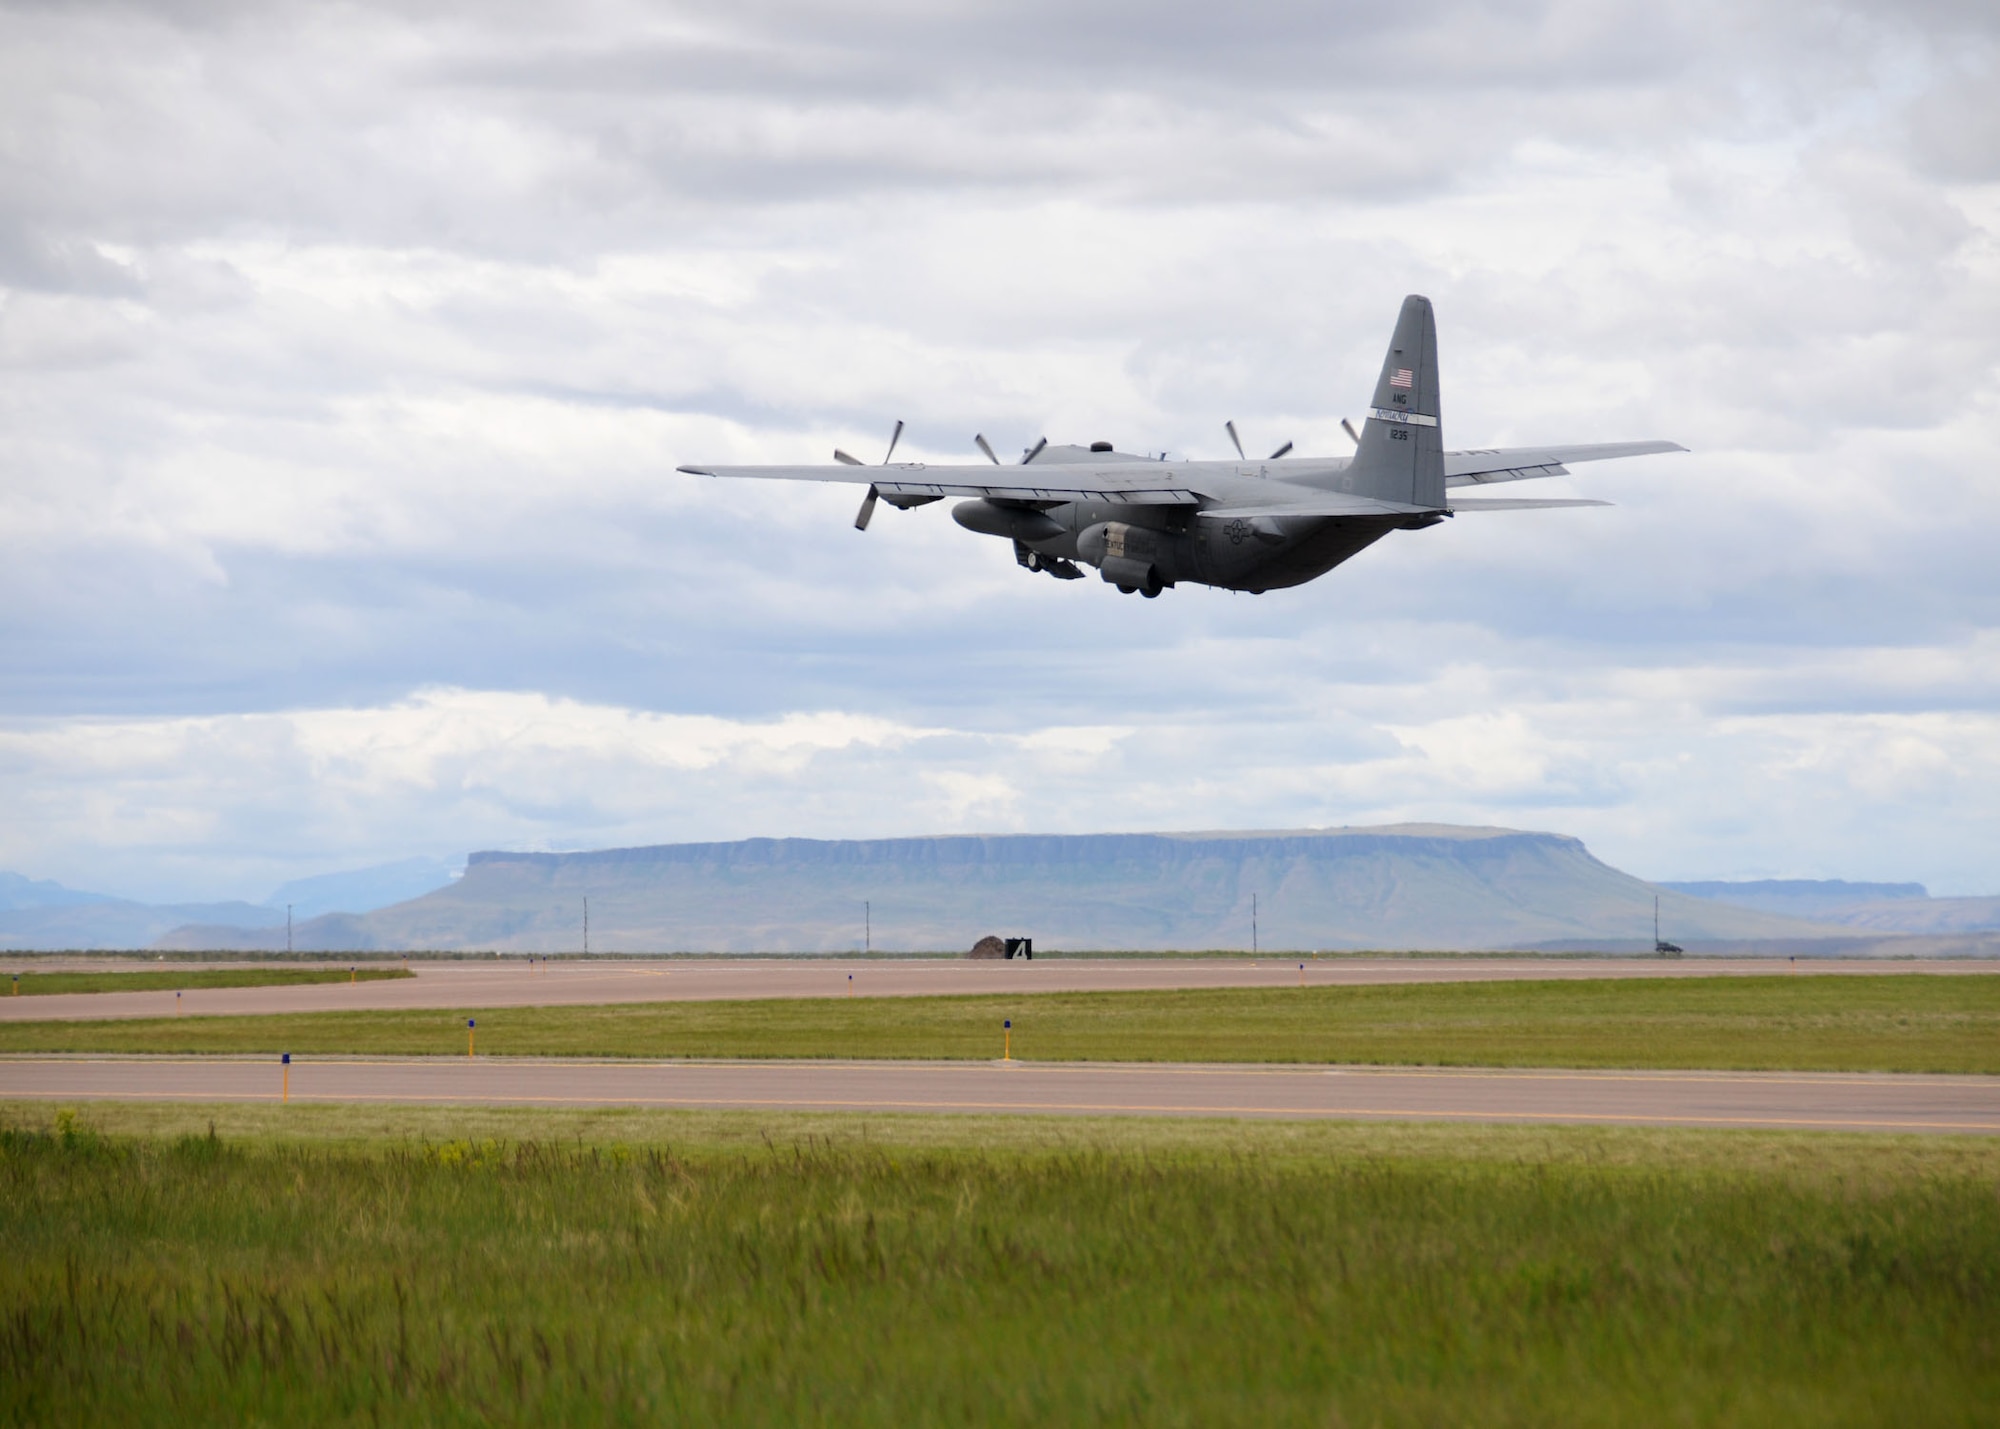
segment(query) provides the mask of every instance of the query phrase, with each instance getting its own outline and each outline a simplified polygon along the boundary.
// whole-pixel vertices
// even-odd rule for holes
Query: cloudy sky
[[[1919,879],[1938,892],[2000,892],[2000,16],[1987,0],[1467,3],[950,3],[107,5],[0,5],[0,868],[142,898],[261,897],[284,879],[407,857],[755,836],[1283,827],[1439,819],[1560,830],[1641,876]],[[1616,509],[1483,515],[1392,538],[1315,584],[1258,598],[1186,587],[1150,603],[1031,575],[934,506],[852,530],[853,492],[733,486],[674,474],[679,462],[824,460],[834,444],[876,454],[899,417],[913,458],[969,460],[972,432],[1220,457],[1228,417],[1255,443],[1340,454],[1405,292],[1436,301],[1448,446],[1671,437],[1694,453],[1584,468],[1534,494],[1610,497]]]

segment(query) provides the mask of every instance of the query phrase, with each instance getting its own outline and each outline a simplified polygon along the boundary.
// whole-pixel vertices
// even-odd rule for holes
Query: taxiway
[[[275,1058],[75,1057],[0,1058],[0,1098],[144,1101],[454,1104],[739,1109],[816,1111],[1395,1120],[1783,1128],[1861,1132],[2000,1134],[2000,1078],[1902,1075],[1108,1064],[751,1061],[671,1062],[505,1058],[296,1058],[287,1076]]]

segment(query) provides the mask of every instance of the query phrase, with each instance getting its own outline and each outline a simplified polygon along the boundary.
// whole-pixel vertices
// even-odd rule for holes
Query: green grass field
[[[253,967],[199,970],[190,968],[107,972],[29,972],[0,975],[0,996],[20,996],[237,987],[255,987],[398,979],[415,976],[406,970],[359,967],[352,969],[293,969]]]
[[[481,1054],[701,1057],[991,1058],[1001,1052],[1000,1022],[1014,1020],[1013,1055],[1040,1060],[1141,1060],[1839,1070],[2000,1073],[2000,976],[1778,977],[1565,981],[1156,992],[741,1001],[0,1024],[0,1052],[87,1051],[444,1054],[462,1051],[466,1016],[477,1016]]]
[[[1608,1130],[747,1116],[742,1114],[92,1107],[85,1118],[16,1104],[0,1116],[0,1416],[9,1422],[774,1423],[1741,1424],[1988,1423],[2000,1388],[2000,1142]]]

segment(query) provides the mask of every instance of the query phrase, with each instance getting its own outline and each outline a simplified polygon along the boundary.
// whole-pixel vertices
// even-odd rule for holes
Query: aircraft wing
[[[1183,484],[1188,474],[1182,466],[1140,461],[1064,467],[1060,464],[998,467],[990,465],[932,466],[922,463],[902,463],[883,466],[680,466],[682,473],[719,477],[873,485],[884,499],[966,497],[1015,501],[1059,503],[1086,500],[1145,505],[1197,505],[1210,495]]]
[[[679,472],[701,476],[873,486],[884,500],[916,502],[952,497],[1053,504],[1080,501],[1140,505],[1200,507],[1205,516],[1403,516],[1428,509],[1321,490],[1298,479],[1279,480],[1265,463],[1187,462],[1170,463],[1052,448],[1056,455],[1035,463],[1008,465],[897,463],[884,465],[680,466]],[[1446,487],[1486,484],[1568,474],[1564,464],[1687,450],[1672,441],[1650,441],[1445,452]],[[1295,459],[1301,478],[1314,468]]]
[[[1636,442],[1558,445],[1534,448],[1484,449],[1443,453],[1447,488],[1566,475],[1568,463],[1685,451],[1681,445],[1668,441],[1644,441]]]
[[[1198,508],[1203,518],[1312,517],[1376,517],[1418,514],[1434,508],[1393,503],[1271,478],[1247,476],[1239,464],[1133,461],[1114,463],[1060,463],[1004,466],[982,465],[932,466],[916,462],[876,466],[681,466],[682,473],[720,477],[872,485],[883,499],[893,501],[965,497],[1050,505],[1075,501]]]

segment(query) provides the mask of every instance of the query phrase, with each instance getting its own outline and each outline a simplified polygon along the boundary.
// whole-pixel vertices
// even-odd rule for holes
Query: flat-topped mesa
[[[1474,842],[1547,844],[1586,853],[1580,841],[1565,835],[1491,827],[1432,824],[1393,825],[1256,831],[1199,831],[1154,833],[945,835],[862,840],[825,840],[805,838],[754,838],[724,842],[677,843],[579,852],[479,851],[468,856],[468,871],[493,864],[522,865],[547,869],[671,864],[738,863],[752,864],[1039,863],[1084,864],[1125,861],[1134,858],[1176,860],[1209,858],[1225,852],[1348,857],[1376,848],[1408,849],[1429,841],[1452,844]]]
[[[851,840],[764,838],[561,853],[488,851],[471,856],[465,876],[446,890],[364,917],[362,933],[386,946],[560,950],[581,947],[582,900],[589,898],[592,949],[599,951],[831,953],[863,950],[959,954],[982,928],[1031,936],[1042,950],[1249,950],[1253,902],[1265,948],[1430,950],[1501,949],[1574,938],[1633,939],[1649,948],[1655,887],[1601,863],[1575,837],[1545,832],[1413,822],[1386,826],[1150,833],[957,835]],[[1783,917],[1668,892],[1662,911],[1678,939],[1801,936],[1826,930]]]

